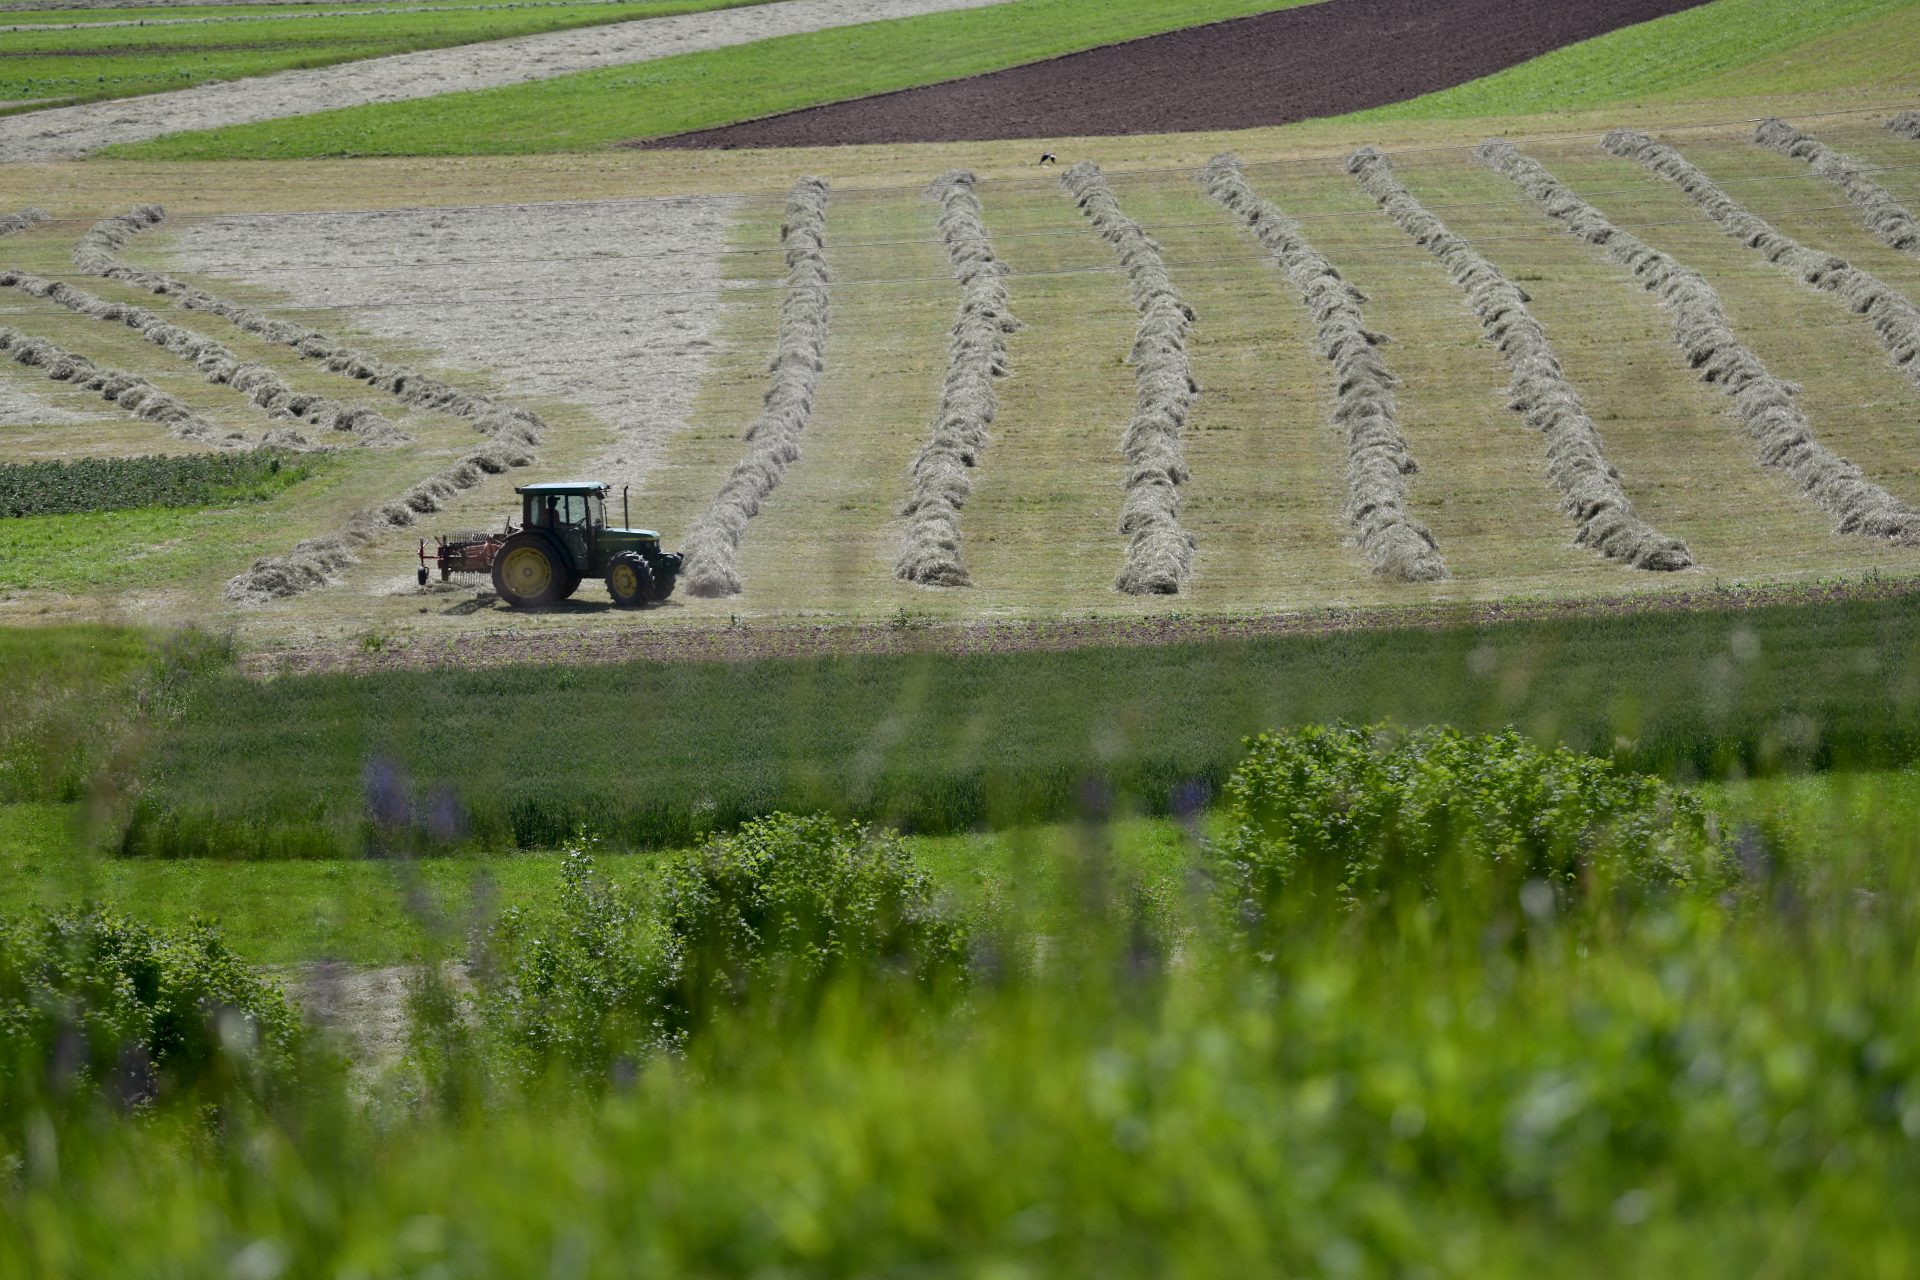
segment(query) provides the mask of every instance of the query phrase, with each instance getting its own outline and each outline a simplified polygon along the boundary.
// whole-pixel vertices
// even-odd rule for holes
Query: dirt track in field
[[[1838,584],[1741,586],[1689,592],[1649,592],[1638,595],[1401,607],[1343,608],[1262,615],[1201,617],[1183,616],[911,625],[889,623],[655,628],[638,621],[632,630],[501,630],[463,636],[451,646],[443,633],[416,647],[399,637],[373,651],[353,641],[258,650],[242,657],[241,670],[252,677],[495,667],[513,665],[599,665],[629,662],[739,662],[769,659],[930,653],[983,654],[1170,645],[1368,630],[1445,630],[1516,622],[1651,613],[1736,611],[1769,606],[1920,596],[1920,577]],[[590,614],[594,607],[583,602],[573,608]]]
[[[781,147],[1126,135],[1271,126],[1385,105],[1474,80],[1570,44],[1705,3],[1695,0],[1325,0],[1317,4],[1140,39],[989,74],[635,144],[679,148]]]
[[[937,12],[994,6],[1009,0],[778,0],[753,6],[655,18],[363,60],[325,68],[290,71],[165,93],[36,111],[0,119],[0,161],[58,160],[111,144],[143,140],[186,129],[202,130],[373,103],[393,102],[532,81],[600,67],[624,65],[788,35]]]

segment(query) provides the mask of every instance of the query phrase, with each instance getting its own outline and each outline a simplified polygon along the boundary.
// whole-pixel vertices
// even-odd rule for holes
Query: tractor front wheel
[[[507,540],[494,559],[492,577],[497,594],[514,608],[528,610],[547,608],[571,593],[568,583],[575,581],[554,544],[539,535],[523,532]]]
[[[643,608],[654,599],[655,585],[652,568],[642,556],[634,552],[622,552],[614,556],[609,564],[606,581],[610,595],[617,606],[624,608]]]

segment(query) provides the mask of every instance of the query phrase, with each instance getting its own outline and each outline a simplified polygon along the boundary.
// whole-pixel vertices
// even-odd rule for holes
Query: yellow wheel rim
[[[552,581],[552,567],[547,556],[534,547],[519,547],[506,554],[501,573],[502,581],[507,590],[520,598],[534,598],[544,593]]]
[[[631,565],[622,563],[615,566],[612,571],[612,582],[615,593],[623,598],[631,598],[638,594],[638,580],[637,575]]]

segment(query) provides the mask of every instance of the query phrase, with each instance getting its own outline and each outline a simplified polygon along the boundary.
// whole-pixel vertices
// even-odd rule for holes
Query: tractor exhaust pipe
[[[632,529],[628,496],[630,485],[623,484],[622,496],[623,500],[623,527]]]

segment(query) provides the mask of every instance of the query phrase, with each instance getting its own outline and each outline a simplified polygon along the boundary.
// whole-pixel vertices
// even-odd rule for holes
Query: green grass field
[[[1751,210],[1920,296],[1917,260],[1881,245],[1807,167],[1702,121],[1858,109],[1814,127],[1918,208],[1920,150],[1871,118],[1920,66],[1920,4],[1719,2],[1365,122],[1088,144],[1198,314],[1183,519],[1200,539],[1194,588],[1181,598],[1117,598],[1117,435],[1133,399],[1125,282],[1025,143],[777,155],[457,156],[453,135],[502,127],[525,150],[597,147],[671,111],[750,113],[780,92],[764,49],[658,63],[647,87],[594,77],[145,147],[286,158],[419,145],[441,158],[0,165],[0,211],[42,203],[56,219],[0,241],[5,262],[55,275],[90,220],[152,198],[173,216],[128,252],[161,267],[197,218],[276,213],[297,259],[337,210],[448,207],[379,266],[429,264],[469,206],[740,192],[712,356],[685,427],[635,464],[634,513],[684,530],[733,464],[764,387],[780,194],[802,166],[829,171],[833,328],[804,453],[747,534],[744,596],[627,615],[597,603],[530,618],[411,583],[419,533],[495,523],[516,477],[499,476],[383,540],[331,588],[253,611],[220,596],[233,571],[401,490],[475,439],[469,422],[397,407],[200,311],[179,317],[308,390],[376,403],[415,438],[396,450],[343,449],[268,502],[0,519],[0,1156],[0,1275],[42,1278],[941,1277],[1911,1277],[1920,1264],[1920,566],[1913,551],[1837,534],[1752,453],[1674,346],[1660,306],[1466,157],[1474,140],[1510,127],[1573,189],[1709,278],[1742,335],[1801,395],[1821,438],[1899,496],[1920,501],[1920,394],[1857,317],[1717,231],[1679,192],[1565,134],[1625,123],[1662,130]],[[1345,537],[1327,373],[1298,300],[1191,181],[1194,166],[1226,147],[1371,299],[1420,471],[1411,495],[1456,575],[1422,588],[1374,581]],[[1365,139],[1392,150],[1405,184],[1527,289],[1640,512],[1690,543],[1703,568],[1651,581],[1572,545],[1535,436],[1506,406],[1507,371],[1444,274],[1354,187],[1339,161]],[[1020,318],[998,420],[963,521],[975,588],[936,596],[891,578],[905,466],[925,437],[956,302],[923,184],[972,165]],[[942,73],[928,32],[955,33],[954,60],[1094,36],[1087,15],[1178,26],[1151,6],[1055,2],[984,13],[781,43],[840,88]],[[8,323],[155,381],[222,426],[261,429],[242,397],[126,329],[9,293]],[[163,453],[186,444],[11,363],[0,379],[74,416],[0,421],[5,461]],[[503,395],[516,374],[381,336],[379,310],[304,311],[294,280],[236,262],[212,287]],[[962,654],[973,621],[1130,627],[1179,613],[1188,643]],[[646,640],[898,642],[904,654],[592,663],[644,628]],[[543,401],[542,479],[594,467],[633,443],[577,405]],[[1591,755],[1557,758],[1513,738],[1388,756],[1438,735],[1315,734],[1333,720],[1517,732]],[[1224,633],[1252,613],[1336,622],[1360,611],[1377,625],[1246,641]],[[1712,610],[1610,609],[1605,599],[1733,586]],[[767,816],[780,809],[899,827],[862,838]],[[290,991],[311,1034],[278,1022],[252,966]],[[619,306],[581,299],[589,337],[627,324]],[[358,674],[283,674],[350,650]],[[1463,623],[1491,600],[1543,619]],[[477,7],[395,22],[480,24]]]
[[[1471,83],[1346,118],[1356,126],[1383,121],[1507,116],[1656,101],[1760,98],[1770,95],[1838,90],[1914,92],[1913,66],[1920,51],[1920,7],[1911,0],[1841,0],[1810,6],[1785,0],[1719,0],[1713,3],[1598,37]]]
[[[1007,8],[955,12],[788,37],[545,80],[530,85],[447,95],[410,103],[351,108],[200,133],[184,133],[102,152],[146,159],[266,158],[393,155],[519,154],[595,148],[622,141],[706,127],[815,104],[985,72],[1125,39],[1286,7],[1289,0],[1183,0],[1175,6],[1152,0],[1025,0]]]
[[[947,14],[781,39],[508,87],[197,132],[107,149],[107,154],[143,159],[291,158],[328,156],[514,154],[581,150],[713,126],[1008,67],[1095,45],[1282,7],[1253,0],[1185,0],[1177,9],[1137,0],[1091,6],[1084,0],[1027,0],[1013,9]],[[1356,121],[1455,118],[1572,111],[1663,98],[1756,97],[1772,93],[1850,89],[1913,92],[1915,55],[1920,48],[1920,8],[1911,0],[1844,0],[1811,8],[1784,0],[1718,0],[1698,9],[1602,36],[1480,81],[1358,116]]]
[[[1065,819],[1095,808],[1161,814],[1196,804],[1225,778],[1247,733],[1335,718],[1490,729],[1511,723],[1537,737],[1683,776],[1901,764],[1920,747],[1915,631],[1920,601],[1907,599],[1755,608],[1742,614],[1643,615],[1430,632],[1383,632],[1079,652],[454,671],[250,680],[220,677],[196,689],[185,715],[150,740],[126,849],[155,856],[334,857],[416,847],[551,848],[582,827],[622,847],[675,845],[770,809],[833,810],[929,833]],[[404,815],[379,826],[369,816],[369,768],[391,779]]]
[[[0,25],[129,20],[140,26],[5,32],[8,56],[0,61],[0,103],[16,104],[13,110],[147,94],[299,68],[319,67],[374,57],[623,21],[740,6],[761,0],[635,0],[620,4],[428,6],[422,11],[358,12],[348,8],[308,17],[296,6],[110,11],[35,10],[0,16]],[[217,23],[165,23],[188,16],[221,18]]]

